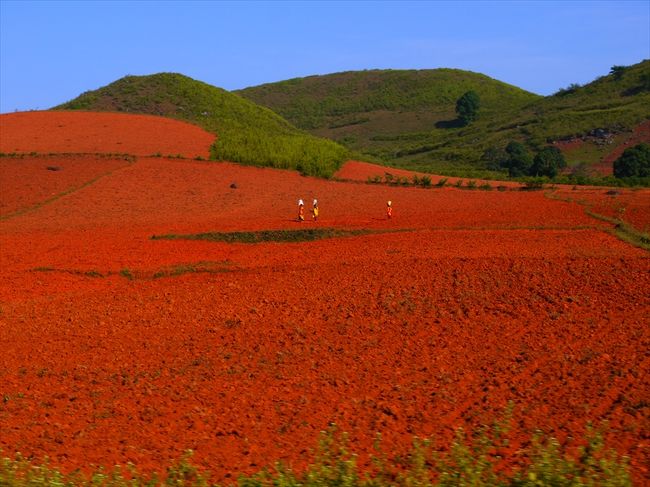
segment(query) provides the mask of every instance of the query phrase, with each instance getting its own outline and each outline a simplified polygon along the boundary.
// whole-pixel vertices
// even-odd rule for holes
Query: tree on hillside
[[[529,175],[534,176],[547,176],[551,178],[557,176],[558,170],[567,166],[566,161],[561,151],[556,147],[549,146],[544,148],[533,158],[533,163],[529,170]]]
[[[486,169],[495,171],[499,171],[506,167],[509,156],[503,148],[494,147],[490,147],[484,151],[481,157],[481,161],[484,162]]]
[[[615,65],[610,68],[610,75],[614,75],[613,76],[615,80],[620,80],[622,77],[627,68],[628,67],[624,66]]]
[[[572,83],[566,88],[562,88],[557,91],[553,96],[562,96],[569,95],[575,93],[580,87],[581,89],[581,85],[576,83]]]
[[[532,157],[524,145],[521,142],[511,141],[506,148],[506,153],[509,154],[505,164],[511,177],[518,177],[528,175],[533,162]]]
[[[631,177],[650,177],[650,145],[642,143],[625,150],[621,156],[614,162],[613,169],[614,176],[618,178]]]
[[[480,106],[480,99],[477,93],[473,91],[468,91],[461,96],[457,101],[456,106],[456,112],[459,120],[464,127],[478,118],[478,114]]]
[[[639,89],[640,87],[640,91],[645,91],[650,92],[650,73],[643,73],[639,78],[641,83]]]

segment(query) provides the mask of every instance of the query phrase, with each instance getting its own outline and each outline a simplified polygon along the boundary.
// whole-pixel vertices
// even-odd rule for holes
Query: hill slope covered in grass
[[[550,141],[586,135],[598,128],[613,134],[632,130],[637,124],[650,117],[650,91],[648,87],[650,61],[645,61],[598,79],[583,87],[573,86],[553,96],[542,97],[479,74],[459,70],[443,69],[414,71],[386,70],[350,72],[295,79],[252,87],[236,92],[247,98],[272,109],[297,126],[317,135],[330,138],[387,164],[419,170],[452,174],[487,169],[487,163],[480,158],[488,148],[502,149],[512,140],[525,142],[531,150],[537,150]],[[478,120],[465,127],[458,126],[455,110],[456,102],[469,89],[479,94],[481,108]],[[607,154],[591,150],[582,162],[594,165]],[[615,138],[611,141],[615,144],[623,141]]]
[[[87,92],[68,102],[52,108],[56,110],[77,110],[122,112],[157,115],[174,118],[196,124],[217,135],[217,139],[212,148],[212,158],[248,164],[298,170],[309,175],[330,176],[347,157],[348,151],[343,147],[329,140],[317,138],[296,128],[274,112],[220,88],[174,73],[160,73],[146,76],[127,76],[99,89]]]

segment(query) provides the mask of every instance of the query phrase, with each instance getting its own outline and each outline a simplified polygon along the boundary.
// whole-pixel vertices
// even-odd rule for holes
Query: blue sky
[[[610,66],[635,64],[650,57],[650,0],[610,1],[401,1],[252,2],[202,1],[28,1],[0,0],[0,112],[49,108],[128,75],[143,75],[161,72],[176,72],[230,90],[296,77],[362,69],[426,69],[444,67],[474,71],[546,96],[573,83],[585,84],[609,72]]]

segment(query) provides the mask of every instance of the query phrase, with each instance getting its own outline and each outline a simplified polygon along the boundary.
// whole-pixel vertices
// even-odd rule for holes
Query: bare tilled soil
[[[6,114],[0,115],[0,152],[9,153],[106,153],[140,155],[153,155],[195,157],[209,158],[209,148],[215,136],[194,125],[162,117],[113,113],[94,113],[71,111],[37,111]]]
[[[583,436],[587,422],[608,423],[607,445],[630,457],[634,479],[648,481],[649,448],[650,332],[650,260],[647,253],[606,233],[611,224],[588,216],[583,203],[547,198],[543,192],[432,189],[326,181],[281,171],[166,157],[109,158],[60,156],[58,172],[42,169],[54,161],[35,156],[2,160],[3,216],[0,227],[0,447],[5,455],[18,452],[37,461],[46,458],[65,471],[132,462],[145,472],[160,471],[191,448],[194,461],[222,480],[257,471],[280,460],[299,468],[312,460],[319,432],[333,423],[350,434],[351,447],[366,463],[377,431],[391,457],[408,452],[414,437],[432,436],[444,447],[456,428],[474,429],[501,417],[510,402],[513,406],[512,448],[505,462],[519,462],[518,451],[538,428],[566,443]],[[371,230],[364,234],[306,242],[245,244],[150,237],[218,232],[322,229]],[[623,193],[635,227],[648,228],[647,190]],[[313,197],[320,201],[320,221],[296,222],[298,197],[310,205]],[[211,141],[183,140],[194,153]],[[386,219],[387,200],[393,201],[393,219]],[[595,201],[613,197],[593,189]],[[135,155],[157,150],[132,146]],[[180,145],[159,152],[182,153]],[[341,171],[358,171],[352,162]]]

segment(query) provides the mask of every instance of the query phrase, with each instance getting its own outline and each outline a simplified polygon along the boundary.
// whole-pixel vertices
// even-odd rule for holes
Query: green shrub
[[[628,460],[612,450],[605,450],[602,434],[589,428],[577,455],[572,455],[554,438],[537,433],[527,447],[519,452],[527,461],[517,462],[508,470],[502,468],[502,459],[498,452],[508,445],[508,423],[481,429],[473,437],[457,429],[455,439],[448,450],[436,451],[431,440],[414,439],[410,453],[401,459],[389,460],[381,445],[381,435],[377,437],[371,470],[361,471],[357,463],[357,456],[349,450],[347,434],[339,432],[334,424],[321,433],[313,463],[300,473],[282,464],[249,476],[240,475],[237,480],[238,487],[326,487],[330,486],[351,487],[372,487],[461,486],[490,487],[497,486],[530,487],[548,486],[567,487],[594,486],[631,487]],[[79,473],[65,475],[45,464],[38,466],[20,456],[0,459],[0,485],[14,487],[74,487],[207,486],[217,485],[209,482],[210,473],[201,471],[191,463],[191,451],[183,456],[180,461],[169,467],[161,479],[157,474],[146,476],[139,474],[134,466],[129,464],[126,476],[118,466],[109,472],[99,469],[87,477]]]
[[[557,147],[549,147],[544,148],[534,156],[533,163],[528,172],[532,176],[545,176],[552,178],[556,176],[559,170],[565,168],[567,164],[563,155]]]
[[[130,280],[134,279],[134,276],[131,270],[127,268],[123,268],[125,269],[120,270],[120,275]]]
[[[650,177],[650,145],[642,143],[626,149],[623,153],[614,163],[613,168],[614,176],[618,178],[638,177],[642,178],[646,177]]]

